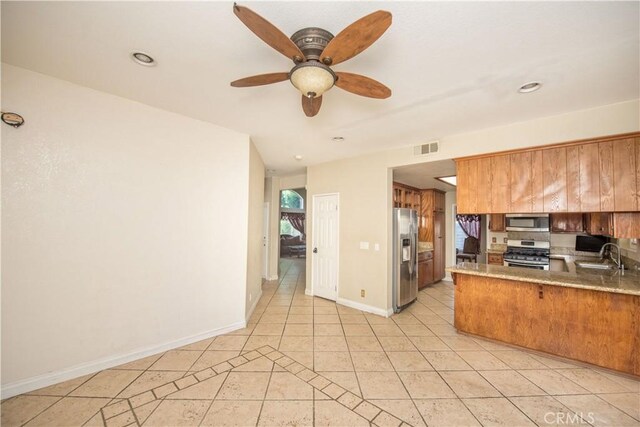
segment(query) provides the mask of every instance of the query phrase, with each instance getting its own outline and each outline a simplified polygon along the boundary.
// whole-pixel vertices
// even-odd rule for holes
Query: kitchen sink
[[[610,270],[616,269],[617,267],[616,265],[611,263],[605,262],[592,262],[582,261],[578,261],[574,263],[576,264],[576,266],[583,268],[591,269]]]

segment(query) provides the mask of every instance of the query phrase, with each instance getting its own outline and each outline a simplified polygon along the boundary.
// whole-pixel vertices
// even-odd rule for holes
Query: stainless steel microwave
[[[510,231],[522,231],[545,232],[549,232],[549,214],[506,214],[505,218],[506,224],[505,230]]]

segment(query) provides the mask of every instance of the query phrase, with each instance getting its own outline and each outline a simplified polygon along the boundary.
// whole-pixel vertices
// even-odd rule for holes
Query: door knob
[[[317,247],[314,247],[313,249],[313,253],[317,253],[318,252]]]

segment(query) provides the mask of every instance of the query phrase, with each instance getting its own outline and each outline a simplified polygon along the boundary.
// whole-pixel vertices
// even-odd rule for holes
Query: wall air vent
[[[414,147],[414,155],[418,155],[416,156],[431,154],[438,152],[439,148],[439,141],[433,141],[428,143],[420,145]]]

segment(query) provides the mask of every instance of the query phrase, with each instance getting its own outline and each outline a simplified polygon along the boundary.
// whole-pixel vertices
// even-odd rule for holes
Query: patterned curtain
[[[479,240],[481,235],[481,228],[480,215],[467,215],[457,214],[456,219],[460,226],[468,237],[474,237]]]
[[[281,218],[289,221],[293,227],[295,229],[302,234],[302,239],[306,241],[305,224],[305,214],[303,213],[281,212]]]

